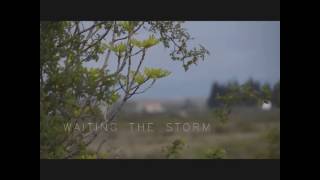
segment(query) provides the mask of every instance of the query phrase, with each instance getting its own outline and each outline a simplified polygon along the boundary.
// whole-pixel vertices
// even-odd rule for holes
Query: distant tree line
[[[262,99],[271,101],[273,105],[280,108],[280,79],[273,87],[268,83],[261,84],[260,82],[253,79],[249,78],[246,82],[241,85],[236,81],[230,81],[227,83],[221,84],[223,83],[214,82],[212,86],[210,95],[207,103],[210,108],[217,108],[221,107],[225,104],[226,100],[232,101],[231,105],[244,106],[256,106]]]

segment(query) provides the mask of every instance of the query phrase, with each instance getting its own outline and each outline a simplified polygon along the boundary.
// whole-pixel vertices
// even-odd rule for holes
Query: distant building
[[[159,102],[151,101],[153,102],[143,102],[139,103],[137,107],[138,111],[147,113],[152,114],[161,113],[165,112],[165,109],[161,103]]]
[[[261,107],[263,109],[261,110],[266,110],[267,111],[271,109],[272,108],[272,104],[271,101],[267,100],[264,100]]]

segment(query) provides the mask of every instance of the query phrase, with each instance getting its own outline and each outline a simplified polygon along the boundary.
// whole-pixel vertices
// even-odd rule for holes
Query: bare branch
[[[143,22],[131,33],[134,34],[135,33],[143,26],[144,22]],[[128,35],[114,40],[116,41],[114,42],[126,39],[129,37],[129,33]]]
[[[138,92],[136,91],[140,88],[138,87],[140,86],[136,87],[135,91],[131,94],[131,96],[135,94],[141,94],[145,92],[153,86],[156,81],[154,78],[150,85],[143,90]]]
[[[101,69],[102,71],[107,67],[109,58],[111,53],[111,49],[108,49],[108,51],[103,65]],[[115,35],[116,35],[114,30],[113,30],[112,39],[110,45],[113,46],[115,41]],[[114,27],[112,28],[115,29],[116,22],[114,22]]]

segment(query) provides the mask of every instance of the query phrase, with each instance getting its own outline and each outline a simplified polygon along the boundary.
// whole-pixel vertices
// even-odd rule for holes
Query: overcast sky
[[[160,45],[151,48],[146,57],[144,66],[149,67],[160,67],[168,70],[172,72],[170,76],[157,81],[151,89],[144,93],[134,96],[133,99],[165,99],[195,97],[201,97],[205,98],[209,96],[211,86],[214,81],[225,82],[232,80],[237,80],[242,83],[250,77],[263,83],[267,82],[273,84],[280,79],[280,21],[233,21],[188,21],[183,25],[194,39],[194,45],[201,44],[210,51],[210,55],[204,61],[200,61],[197,66],[192,65],[189,70],[185,72],[180,62],[173,62],[169,56],[169,50]]]
[[[180,63],[171,61],[166,50],[161,46],[154,47],[147,57],[145,66],[152,67],[161,67],[169,70],[173,73],[168,77],[161,79],[150,89],[146,93],[136,96],[135,99],[148,98],[164,98],[205,97],[209,96],[211,86],[214,81],[225,82],[232,80],[237,80],[241,83],[251,77],[262,82],[268,82],[273,84],[280,79],[280,22],[270,21],[262,22],[264,21],[257,22],[253,21],[247,22],[235,21],[237,22],[215,22],[211,21],[201,22],[196,22],[188,21],[185,25],[188,31],[195,38],[194,43],[203,45],[211,52],[210,56],[196,66],[192,66],[189,71],[185,72]]]

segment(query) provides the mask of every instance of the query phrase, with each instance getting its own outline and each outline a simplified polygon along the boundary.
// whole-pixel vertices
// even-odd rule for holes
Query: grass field
[[[269,111],[263,111],[257,108],[249,108],[241,107],[233,109],[229,121],[224,124],[218,121],[211,112],[207,112],[199,114],[195,113],[184,117],[166,114],[155,115],[131,114],[129,115],[121,114],[117,121],[117,132],[109,133],[101,135],[89,148],[93,149],[97,149],[101,141],[106,141],[100,148],[100,152],[106,153],[108,158],[141,159],[159,159],[167,158],[198,159],[218,158],[235,159],[255,159],[280,158],[280,109],[275,108]],[[180,129],[169,132],[167,127],[167,123],[190,123],[188,124],[199,123],[210,124],[210,130],[203,131],[197,128],[193,131],[186,125],[188,131],[184,131],[181,124]],[[148,123],[152,123],[152,132],[140,131],[138,132],[137,128],[132,129],[129,123]],[[174,141],[181,143],[173,146]],[[172,126],[171,130],[176,126]]]

